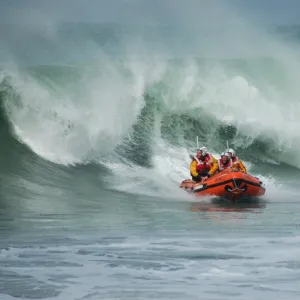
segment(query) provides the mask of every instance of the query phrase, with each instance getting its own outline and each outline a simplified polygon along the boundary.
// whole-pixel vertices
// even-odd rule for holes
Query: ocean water
[[[54,27],[39,20],[41,26],[25,26],[6,24],[1,27],[0,112],[0,299],[94,300],[99,299],[275,299],[279,298],[300,299],[300,262],[300,208],[299,91],[300,59],[297,27],[275,28],[267,31],[241,19],[230,19],[225,28],[184,23],[182,17],[176,26],[129,26],[113,24],[58,24]],[[228,142],[252,174],[260,178],[266,186],[266,194],[259,201],[225,206],[208,198],[196,198],[179,189],[180,182],[189,177],[190,156],[196,149],[196,137],[218,158]]]

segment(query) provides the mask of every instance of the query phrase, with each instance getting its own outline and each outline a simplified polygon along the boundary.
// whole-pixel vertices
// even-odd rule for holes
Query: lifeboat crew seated
[[[222,171],[227,168],[232,168],[233,164],[229,154],[227,152],[223,152],[221,155],[221,157],[218,161],[218,170],[219,172]]]
[[[233,168],[245,173],[247,173],[247,172],[246,168],[241,160],[235,155],[235,151],[232,149],[230,149],[227,151],[229,155],[232,160],[232,166]]]
[[[199,182],[214,174],[218,169],[218,164],[216,159],[210,154],[208,152],[206,147],[200,147],[202,148],[198,149],[195,157],[191,157],[192,161],[190,165],[190,170],[192,178],[194,181]]]

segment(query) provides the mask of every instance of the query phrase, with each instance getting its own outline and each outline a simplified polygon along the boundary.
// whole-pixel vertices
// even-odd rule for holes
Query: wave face
[[[122,27],[115,25],[92,25],[82,24],[77,26],[65,25],[55,33],[55,41],[38,40],[36,36],[32,37],[29,49],[39,41],[41,48],[47,48],[46,52],[41,51],[39,56],[14,53],[14,64],[3,63],[0,80],[1,102],[2,141],[10,150],[1,155],[26,155],[33,153],[47,162],[65,166],[92,164],[103,165],[112,171],[117,170],[116,174],[144,174],[161,174],[157,181],[163,178],[172,178],[176,182],[188,175],[189,153],[195,152],[196,138],[217,156],[224,150],[227,141],[252,171],[267,176],[275,165],[300,168],[298,117],[300,113],[298,76],[300,72],[300,65],[295,34],[287,40],[285,35],[266,31],[262,33],[244,26],[238,33],[240,37],[251,33],[247,44],[243,38],[243,48],[231,35],[224,49],[213,47],[207,31],[203,38],[203,48],[199,40],[191,45],[178,46],[178,37],[183,35],[182,30],[166,27],[161,28],[151,27],[140,28]],[[67,59],[61,51],[63,44],[70,54]],[[48,55],[48,60],[41,59],[41,54]],[[86,52],[81,53],[84,43]],[[295,33],[295,28],[291,28],[291,32]],[[222,46],[223,39],[217,46]]]

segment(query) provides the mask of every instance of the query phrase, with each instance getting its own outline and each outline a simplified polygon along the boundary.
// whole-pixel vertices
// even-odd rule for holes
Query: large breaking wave
[[[66,166],[89,164],[101,164],[116,172],[116,176],[147,179],[157,176],[155,184],[170,178],[177,182],[188,175],[189,153],[195,152],[196,135],[216,156],[223,151],[227,140],[252,171],[267,176],[272,166],[300,167],[298,119],[300,108],[297,98],[300,92],[297,80],[300,70],[297,46],[266,32],[262,33],[244,24],[236,29],[238,19],[228,25],[228,32],[217,33],[223,39],[215,43],[211,36],[213,29],[201,27],[196,40],[189,44],[188,39],[195,30],[188,27],[178,29],[148,27],[143,30],[115,26],[81,25],[72,28],[64,27],[53,44],[53,32],[47,46],[48,59],[51,63],[41,64],[41,55],[26,58],[14,51],[14,64],[3,64],[0,80],[1,103],[2,141],[11,151],[2,152],[2,155],[31,153],[51,163]],[[34,36],[30,46],[46,42]],[[67,47],[64,53],[74,54],[66,57],[59,52],[63,48],[59,43]],[[74,55],[80,53],[85,48],[83,55]],[[23,59],[22,64],[16,57]],[[59,61],[57,55],[64,60]]]
[[[283,86],[277,87],[264,86],[261,81],[256,82],[256,78],[247,75],[247,67],[252,68],[256,64],[261,68],[264,63],[275,65],[280,62],[262,59],[258,61],[243,61],[237,60],[208,62],[192,59],[177,61],[172,60],[152,62],[142,61],[133,62],[121,61],[106,61],[96,66],[75,67],[51,66],[23,70],[17,73],[6,74],[1,80],[1,92],[2,114],[9,122],[11,131],[18,140],[44,159],[64,165],[100,161],[114,152],[139,165],[151,166],[152,153],[157,143],[163,141],[173,147],[182,147],[194,152],[196,136],[215,153],[219,153],[224,149],[227,140],[246,160],[261,161],[272,163],[290,162],[289,156],[298,154],[299,136],[297,128],[300,108],[295,99],[279,97],[284,93]],[[300,160],[295,156],[292,162],[293,166],[300,167]],[[275,75],[266,68],[264,80]]]

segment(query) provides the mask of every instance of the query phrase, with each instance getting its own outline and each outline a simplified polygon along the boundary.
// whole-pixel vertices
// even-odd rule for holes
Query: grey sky
[[[161,23],[176,24],[178,14],[186,14],[192,11],[192,16],[196,17],[198,11],[201,18],[204,6],[205,15],[209,14],[213,17],[215,8],[224,7],[228,9],[229,5],[239,12],[239,14],[251,20],[265,24],[276,23],[300,23],[300,0],[197,0],[111,0],[26,0],[0,0],[0,19],[13,22],[17,22],[30,11],[46,16],[52,20],[67,21],[117,22],[152,23]]]
[[[164,24],[176,26],[178,34],[173,37],[172,44],[169,39],[171,30],[157,42],[162,49],[161,52],[171,53],[185,53],[187,48],[198,55],[217,57],[237,57],[266,55],[275,51],[280,52],[278,44],[271,39],[269,35],[264,34],[264,25],[271,24],[300,24],[300,0],[158,0],[0,0],[0,60],[8,56],[17,58],[21,57],[23,61],[30,61],[32,57],[36,60],[44,60],[49,57],[70,57],[70,53],[86,57],[98,51],[95,41],[100,39],[87,34],[82,36],[80,41],[67,33],[67,37],[61,35],[59,28],[59,22],[116,22],[128,24]],[[151,42],[151,37],[146,29],[141,35],[144,41]],[[163,36],[164,31],[154,27],[154,30]],[[126,40],[126,44],[132,45],[131,40]],[[144,46],[146,52],[151,46]],[[2,24],[9,20],[10,24]],[[133,27],[139,29],[139,25]]]

